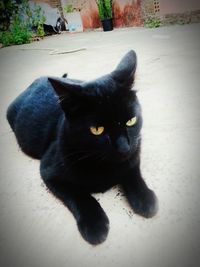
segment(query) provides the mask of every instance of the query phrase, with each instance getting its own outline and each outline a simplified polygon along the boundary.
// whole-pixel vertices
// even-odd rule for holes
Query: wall
[[[114,0],[113,3],[113,7],[114,25],[115,27],[132,26],[141,26],[142,24],[141,12],[140,7],[140,0]],[[62,6],[64,6],[68,4],[72,4],[75,8],[81,9],[81,15],[83,23],[84,28],[97,28],[101,26],[101,24],[99,18],[97,6],[95,0],[90,0],[86,1],[82,0],[70,0],[72,1],[65,0],[61,0],[62,4]]]
[[[160,0],[160,14],[163,15],[167,14],[184,13],[190,11],[200,10],[200,0]]]
[[[31,6],[35,4],[39,4],[44,12],[44,14],[46,18],[45,24],[56,26],[57,19],[61,16],[62,9],[61,8],[61,2],[57,0],[30,0],[29,2]]]
[[[154,0],[141,0],[141,10],[142,18],[145,18],[152,15],[155,15],[155,9]]]
[[[72,4],[75,9],[80,10],[83,26],[84,29],[91,28],[97,28],[101,26],[100,22],[97,7],[95,0],[90,0],[86,1],[82,0],[61,0],[62,5],[63,7],[66,5]]]
[[[141,0],[141,13],[143,18],[145,19],[145,18],[153,15],[157,15],[161,18],[162,22],[162,24],[166,25],[171,24],[176,24],[195,23],[200,22],[200,0],[147,0]]]
[[[127,1],[119,0],[115,0],[117,1],[113,1],[113,6],[114,20],[114,24],[116,27],[120,27],[127,26],[125,27],[134,26],[140,26],[142,25],[141,8],[141,4],[140,0]]]
[[[34,2],[38,4],[42,3],[46,3],[50,5],[50,6],[54,8],[55,8],[56,6],[57,8],[60,3],[60,1],[56,0],[33,0],[30,2]]]
[[[154,15],[156,14],[162,17],[163,24],[179,23],[200,22],[200,0],[113,0],[113,17],[114,27],[143,26],[143,20],[150,15]],[[84,29],[101,27],[101,23],[99,19],[98,11],[97,6],[95,0],[32,0],[32,2],[43,4],[44,8],[50,15],[47,17],[54,18],[51,20],[55,21],[55,8],[58,9],[60,14],[62,14],[62,10],[61,6],[63,7],[66,5],[71,4],[77,9],[81,9],[81,16],[83,23]],[[49,5],[54,9],[53,15],[49,13],[51,13],[44,4]]]
[[[161,15],[163,24],[167,24],[165,25],[177,23],[180,24],[192,23],[196,23],[200,22],[200,1],[198,0],[189,0],[191,1],[185,0],[159,0],[160,10],[160,14],[158,15]]]

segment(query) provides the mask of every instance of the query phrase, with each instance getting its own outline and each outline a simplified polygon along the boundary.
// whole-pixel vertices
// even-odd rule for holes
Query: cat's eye
[[[90,127],[90,132],[94,135],[101,135],[104,131],[104,127],[102,126],[98,127]]]
[[[126,126],[130,127],[136,124],[137,120],[137,117],[136,116],[132,118],[126,122]]]

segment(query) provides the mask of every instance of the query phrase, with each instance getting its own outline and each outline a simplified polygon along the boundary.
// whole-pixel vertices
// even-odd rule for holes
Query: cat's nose
[[[130,146],[126,137],[124,136],[119,136],[121,137],[117,138],[116,142],[117,148],[118,153],[122,156],[126,156],[130,151]]]

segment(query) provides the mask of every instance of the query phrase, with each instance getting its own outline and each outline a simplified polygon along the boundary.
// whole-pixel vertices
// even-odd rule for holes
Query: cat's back
[[[37,79],[23,92],[12,102],[8,108],[7,113],[7,118],[16,136],[18,142],[23,151],[27,154],[35,158],[41,158],[51,142],[55,139],[57,126],[59,121],[63,115],[63,113],[58,103],[58,99],[47,77],[42,77]]]

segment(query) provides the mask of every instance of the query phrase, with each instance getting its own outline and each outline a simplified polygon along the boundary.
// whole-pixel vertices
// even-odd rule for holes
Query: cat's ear
[[[134,78],[137,65],[137,57],[135,51],[131,50],[122,58],[122,59],[115,69],[111,74],[114,80],[128,86],[129,87],[131,87],[134,82]]]
[[[64,78],[48,77],[48,79],[59,98],[59,102],[61,106],[64,111],[69,113],[72,112],[77,109],[77,104],[79,99],[80,99],[82,91],[82,86],[79,84],[75,83],[72,81],[68,79]]]
[[[79,84],[75,83],[70,80],[66,79],[65,77],[61,78],[52,77],[48,77],[49,82],[50,82],[58,96],[60,97],[69,96],[70,94],[74,94],[76,95],[80,94],[82,90],[82,86]]]

